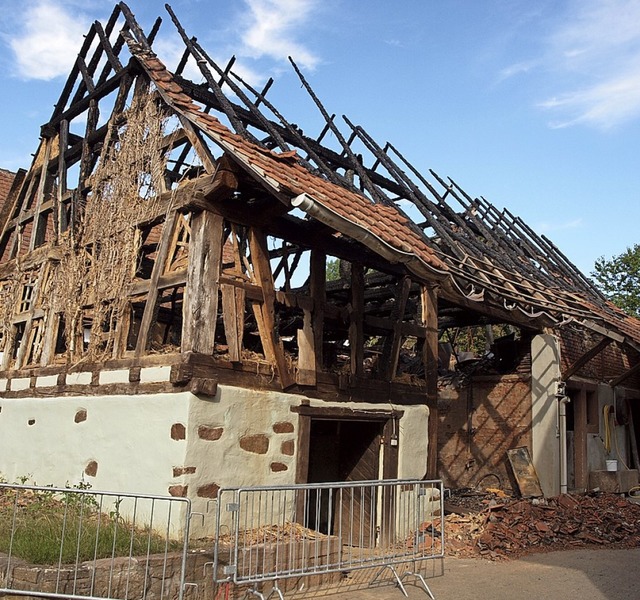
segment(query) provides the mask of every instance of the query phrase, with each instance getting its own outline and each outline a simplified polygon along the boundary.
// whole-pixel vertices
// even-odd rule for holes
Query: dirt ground
[[[496,561],[452,557],[430,563],[424,574],[428,585],[436,600],[636,600],[640,600],[640,548],[627,549],[582,549],[533,554],[516,560]],[[345,583],[337,594],[325,595],[340,600],[402,600],[404,596],[387,575],[384,584],[374,587]],[[416,586],[416,580],[407,577],[405,581],[410,600],[422,600],[430,598],[422,588]],[[310,593],[306,596],[311,598],[320,596]]]

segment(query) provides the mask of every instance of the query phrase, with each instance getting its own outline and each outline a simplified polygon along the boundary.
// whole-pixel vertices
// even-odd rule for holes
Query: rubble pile
[[[528,553],[589,546],[630,547],[640,546],[640,506],[617,494],[562,495],[545,500],[508,499],[494,498],[486,503],[486,507],[477,512],[465,508],[465,514],[450,514],[445,517],[445,546],[447,555],[467,557],[479,556],[491,559],[512,558]]]

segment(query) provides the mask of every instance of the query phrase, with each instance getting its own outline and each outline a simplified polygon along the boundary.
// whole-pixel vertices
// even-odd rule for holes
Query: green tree
[[[326,281],[334,281],[340,279],[340,274],[339,259],[328,259],[326,263]]]
[[[607,298],[630,315],[640,318],[640,244],[635,244],[620,255],[614,256],[610,259],[600,258],[596,260],[594,270],[591,274],[597,285]]]

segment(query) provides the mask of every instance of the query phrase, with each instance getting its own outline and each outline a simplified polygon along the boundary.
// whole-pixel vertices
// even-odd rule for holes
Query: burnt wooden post
[[[380,371],[388,381],[393,381],[396,375],[399,358],[402,342],[402,324],[409,294],[411,287],[411,279],[408,277],[403,277],[398,283],[395,293],[395,303],[390,316],[393,329],[386,338],[379,366]]]
[[[324,317],[326,294],[326,253],[318,250],[312,250],[310,261],[310,293],[313,300],[313,309],[312,324],[315,352],[315,362],[317,371],[322,371],[323,367],[323,343]]]
[[[300,385],[315,386],[317,382],[316,349],[313,324],[314,306],[313,298],[307,297],[301,297],[298,302],[303,311],[303,327],[298,330],[297,340],[298,344],[298,360],[297,383]]]
[[[223,218],[219,215],[206,210],[193,215],[191,223],[191,234],[183,316],[182,340],[181,347],[183,353],[189,351],[210,355],[214,352],[222,246],[223,238]]]
[[[230,362],[240,362],[242,359],[242,352],[245,318],[245,301],[246,293],[243,288],[227,284],[221,284],[221,291],[223,314],[223,321],[228,348]]]
[[[428,435],[428,452],[426,473],[428,478],[437,478],[438,436],[437,386],[438,370],[438,322],[437,289],[434,285],[424,285],[421,290],[421,300],[422,320],[426,328],[426,337],[423,349],[423,361],[425,369],[427,404],[429,408]]]
[[[275,313],[275,289],[269,259],[268,249],[265,234],[260,230],[254,227],[250,229],[249,239],[251,258],[256,284],[262,288],[264,302],[252,301],[252,305],[259,331],[266,359],[275,367],[279,375],[282,388],[286,389],[295,383],[287,364],[283,346],[278,334]]]
[[[364,366],[364,335],[363,328],[365,303],[364,296],[365,286],[363,265],[358,263],[352,263],[351,268],[351,306],[349,332],[350,355],[350,374],[360,378],[363,374]]]
[[[149,336],[152,324],[157,314],[158,284],[160,277],[163,273],[166,260],[169,252],[170,242],[172,238],[172,231],[176,224],[177,219],[183,217],[174,210],[169,213],[162,227],[162,235],[155,262],[153,268],[149,285],[145,307],[139,330],[135,352],[136,358],[145,353],[150,344]]]

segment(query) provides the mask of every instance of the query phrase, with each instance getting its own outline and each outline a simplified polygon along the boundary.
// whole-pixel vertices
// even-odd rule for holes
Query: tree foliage
[[[640,318],[640,244],[636,244],[622,253],[609,259],[602,257],[596,260],[594,270],[591,274],[598,286],[608,299],[630,315]]]
[[[326,281],[334,281],[340,279],[340,275],[339,260],[337,259],[328,259],[326,263]]]

